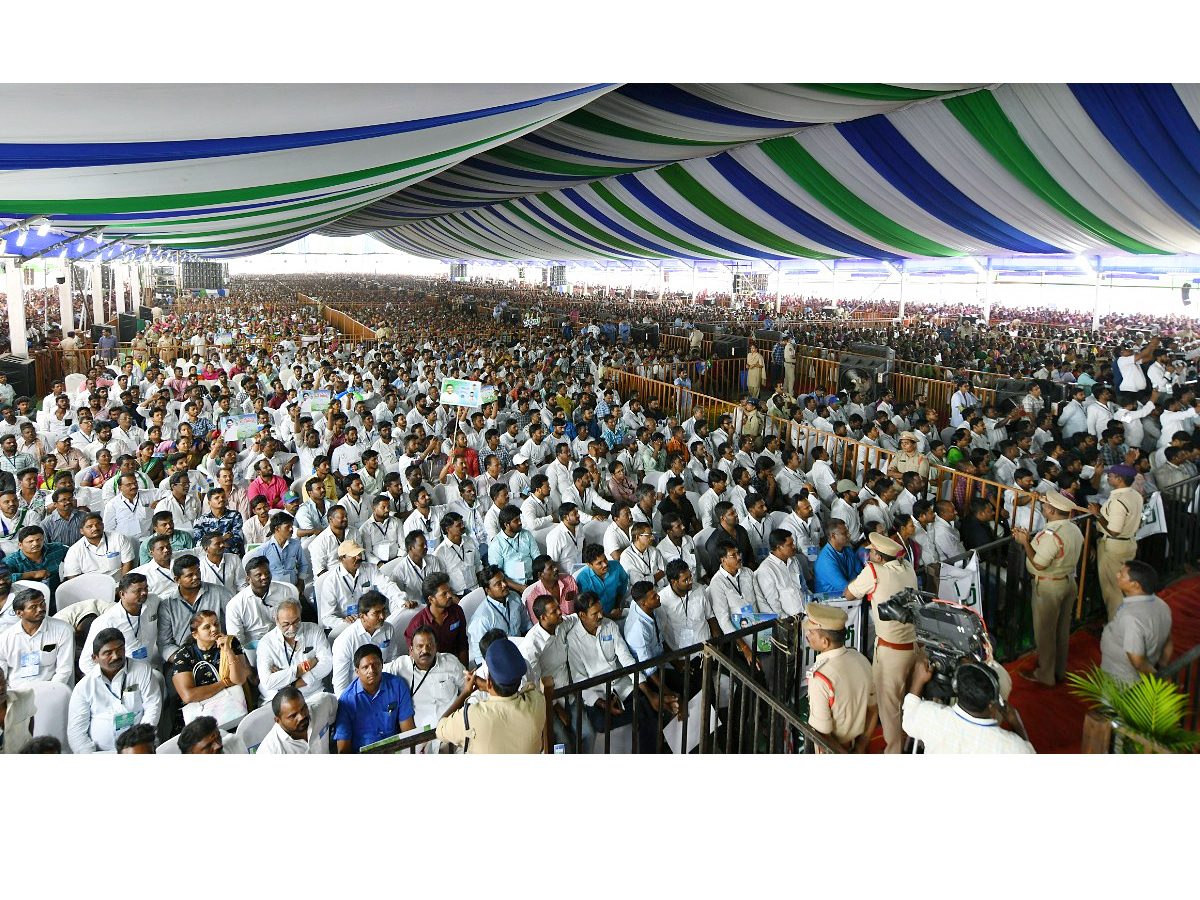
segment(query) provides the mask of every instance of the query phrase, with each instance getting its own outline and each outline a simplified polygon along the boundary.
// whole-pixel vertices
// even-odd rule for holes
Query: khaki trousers
[[[897,754],[902,752],[904,737],[901,722],[901,707],[916,657],[915,650],[898,650],[881,645],[877,641],[872,669],[876,693],[876,700],[886,746],[886,754]]]
[[[1098,543],[1098,573],[1109,622],[1113,619],[1123,599],[1123,595],[1117,584],[1117,578],[1123,565],[1136,556],[1137,545],[1135,540],[1114,540],[1102,536]]]
[[[793,394],[795,388],[796,372],[796,365],[794,362],[790,363],[784,362],[784,392],[788,394]]]
[[[1049,686],[1065,678],[1072,611],[1078,595],[1078,586],[1074,577],[1053,580],[1034,577],[1032,608],[1034,637],[1036,642],[1038,663],[1033,673],[1038,681]]]

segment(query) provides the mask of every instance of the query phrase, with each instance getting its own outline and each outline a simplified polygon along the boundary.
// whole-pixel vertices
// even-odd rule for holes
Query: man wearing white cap
[[[369,590],[376,590],[388,599],[388,616],[396,615],[402,610],[415,608],[415,604],[399,589],[394,581],[372,566],[364,566],[365,549],[352,539],[340,543],[337,552],[338,562],[319,578],[315,594],[320,625],[330,630],[330,638],[335,639],[355,621],[359,613],[358,598]]]
[[[913,625],[894,621],[882,621],[878,615],[878,604],[886,601],[901,590],[917,588],[916,574],[910,561],[899,557],[902,547],[887,536],[874,532],[869,535],[870,547],[868,564],[845,589],[844,596],[851,599],[868,598],[870,602],[876,637],[873,671],[879,714],[883,729],[887,753],[900,753],[902,749],[901,706],[905,690],[915,659],[915,629]]]
[[[878,719],[874,681],[870,662],[857,650],[845,646],[848,614],[845,610],[814,602],[807,605],[802,625],[806,641],[818,654],[813,666],[808,671],[809,725],[849,752],[865,753]]]
[[[1027,570],[1034,579],[1032,605],[1034,635],[1037,648],[1038,663],[1034,671],[1022,670],[1019,675],[1049,688],[1065,678],[1072,608],[1078,593],[1076,573],[1084,542],[1082,532],[1071,520],[1072,512],[1085,512],[1057,491],[1049,491],[1041,507],[1048,524],[1031,538],[1028,530],[1018,527],[1013,529],[1014,540],[1024,549]]]

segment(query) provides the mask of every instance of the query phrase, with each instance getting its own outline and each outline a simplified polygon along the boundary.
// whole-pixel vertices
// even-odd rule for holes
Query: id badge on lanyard
[[[21,655],[19,667],[17,671],[17,677],[22,678],[36,678],[40,675],[41,657],[41,650],[37,650],[24,653]]]

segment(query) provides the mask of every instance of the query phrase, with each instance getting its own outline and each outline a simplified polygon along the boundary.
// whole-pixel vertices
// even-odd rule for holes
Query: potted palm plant
[[[1186,710],[1188,696],[1176,684],[1153,675],[1142,675],[1138,681],[1128,684],[1119,681],[1094,664],[1088,672],[1068,673],[1067,678],[1072,687],[1072,693],[1084,700],[1117,731],[1119,752],[1130,753],[1156,752],[1161,753],[1188,753],[1200,744],[1200,735],[1182,728],[1181,723]],[[1127,736],[1133,740],[1123,740]]]

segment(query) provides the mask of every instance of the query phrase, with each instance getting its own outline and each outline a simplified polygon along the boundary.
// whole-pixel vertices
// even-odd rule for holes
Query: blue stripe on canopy
[[[596,160],[626,166],[647,166],[659,164],[661,160],[636,159],[616,157],[589,151],[574,147],[543,137],[536,133],[532,133],[523,137],[521,141],[573,156]]]
[[[571,188],[562,190],[562,195],[569,198],[582,208],[591,219],[634,244],[672,258],[678,254],[678,250],[665,247],[637,234],[630,229],[620,224],[582,197],[576,189]]]
[[[753,248],[725,238],[694,222],[678,212],[652,192],[633,175],[623,175],[616,179],[625,189],[645,206],[670,223],[678,230],[700,241],[726,250],[735,255],[766,259],[785,259],[789,257],[773,252],[769,253],[757,248]]]
[[[625,84],[616,93],[652,107],[677,115],[685,116],[700,120],[730,126],[752,128],[798,128],[808,124],[761,117],[716,104],[688,92],[671,84]]]
[[[511,202],[524,207],[530,212],[547,224],[552,232],[557,232],[573,240],[590,246],[602,253],[611,255],[619,253],[616,249],[577,231],[573,228],[568,226],[565,221],[560,220],[550,215],[537,206],[530,198],[524,197]]]
[[[594,92],[610,85],[593,86],[505,105],[421,119],[377,125],[280,135],[176,141],[111,143],[33,144],[0,144],[0,169],[25,169],[64,168],[158,162],[229,156],[310,147],[396,135],[484,118]]]
[[[875,116],[852,123],[834,126],[868,164],[909,200],[930,214],[958,230],[991,244],[1025,253],[1058,253],[1064,250],[1041,241],[1007,224],[966,196],[921,156],[885,116]]]
[[[764,211],[796,232],[812,238],[816,242],[846,254],[874,258],[881,254],[882,248],[861,241],[827,224],[785,198],[748,171],[728,153],[708,159],[709,164],[744,195]]]
[[[1200,131],[1172,86],[1164,84],[1071,84],[1071,91],[1104,136],[1147,184],[1184,219],[1194,226],[1200,227]]]

